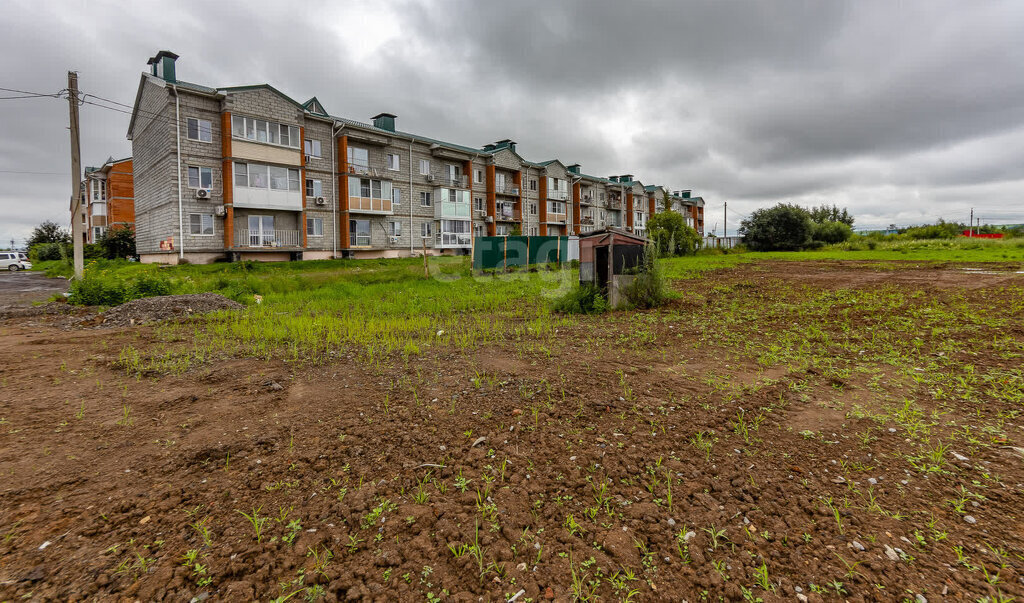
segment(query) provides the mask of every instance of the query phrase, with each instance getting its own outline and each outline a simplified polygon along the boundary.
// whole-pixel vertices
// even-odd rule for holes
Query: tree
[[[700,237],[694,229],[686,225],[684,217],[681,213],[671,210],[666,210],[650,217],[647,224],[647,229],[649,236],[656,245],[661,256],[688,255],[694,253]]]
[[[790,204],[779,204],[774,207],[756,210],[749,217],[741,222],[740,233],[744,238],[744,243],[754,251],[786,250],[798,250],[812,245],[814,223],[807,211],[798,206]]]
[[[30,248],[37,244],[50,243],[71,243],[71,236],[69,232],[61,227],[56,223],[52,221],[45,221],[34,229],[27,242],[27,247]]]
[[[811,208],[808,212],[811,218],[815,223],[822,224],[829,222],[840,222],[845,224],[852,228],[854,224],[854,218],[849,213],[846,208],[840,209],[834,204],[830,206],[824,205]]]
[[[135,235],[131,226],[121,226],[107,229],[97,243],[102,250],[104,256],[108,259],[123,259],[127,257],[136,255],[136,250]]]

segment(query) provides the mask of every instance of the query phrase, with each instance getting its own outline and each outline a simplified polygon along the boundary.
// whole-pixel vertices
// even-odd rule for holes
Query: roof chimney
[[[175,62],[179,55],[167,50],[161,50],[155,56],[150,58],[147,64],[150,66],[151,74],[164,80],[170,83],[176,83]]]
[[[374,126],[380,129],[386,130],[391,132],[395,132],[395,120],[397,116],[389,113],[380,113],[372,118]]]
[[[580,174],[580,170],[581,166],[577,163],[578,164],[574,164],[567,166],[568,171],[574,174]]]

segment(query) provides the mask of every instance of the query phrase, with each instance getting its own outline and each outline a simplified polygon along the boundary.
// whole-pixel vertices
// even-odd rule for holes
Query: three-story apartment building
[[[82,185],[85,221],[84,242],[89,243],[96,243],[110,227],[134,227],[134,193],[132,157],[116,160],[111,157],[101,167],[85,167],[85,179]]]
[[[180,261],[207,262],[223,258],[276,260],[342,257],[398,257],[421,254],[462,254],[471,251],[474,236],[568,235],[607,226],[634,226],[632,213],[625,201],[644,196],[644,186],[630,177],[602,178],[581,174],[579,165],[567,166],[557,160],[535,163],[520,156],[513,140],[500,140],[478,148],[451,143],[398,130],[396,114],[378,113],[368,123],[331,115],[316,96],[302,103],[267,84],[215,88],[178,80],[175,54],[163,50],[149,60],[149,71],[141,76],[128,134],[133,146],[137,248],[143,261],[176,263]],[[646,196],[637,222],[643,229],[649,212]]]

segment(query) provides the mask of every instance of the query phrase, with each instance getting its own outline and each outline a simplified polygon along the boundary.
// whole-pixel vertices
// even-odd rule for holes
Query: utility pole
[[[83,277],[84,268],[81,213],[81,178],[79,134],[78,87],[77,73],[68,71],[68,98],[69,104],[71,155],[71,182],[72,186],[71,199],[73,254],[74,277],[80,281]]]
[[[728,236],[727,221],[727,202],[724,202],[723,215],[723,236],[726,237]]]
[[[969,237],[973,237],[974,217],[973,211],[973,207],[972,207],[970,212],[969,231]]]

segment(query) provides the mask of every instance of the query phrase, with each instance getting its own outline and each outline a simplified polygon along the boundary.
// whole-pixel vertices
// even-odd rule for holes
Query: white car
[[[12,272],[16,272],[20,270],[28,270],[32,268],[32,265],[25,253],[17,252],[0,252],[0,269],[6,269]]]

